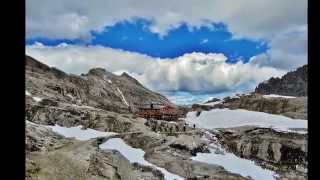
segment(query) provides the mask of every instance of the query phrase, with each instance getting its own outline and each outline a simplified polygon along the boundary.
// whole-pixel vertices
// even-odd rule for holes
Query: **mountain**
[[[26,56],[26,91],[42,99],[48,99],[54,102],[64,102],[84,106],[84,105],[116,112],[135,112],[137,105],[151,102],[172,104],[167,98],[146,88],[141,84],[137,80],[125,73],[119,76],[113,74],[102,68],[96,68],[90,69],[88,73],[79,75],[68,74],[56,68],[44,64],[29,56]]]
[[[281,179],[307,179],[307,138],[305,122],[281,118],[274,120],[279,117],[264,114],[257,116],[255,112],[248,112],[239,114],[238,110],[227,110],[207,112],[201,112],[195,117],[196,112],[190,112],[194,107],[179,107],[186,117],[174,122],[155,120],[149,120],[138,117],[133,113],[138,104],[153,102],[172,103],[165,97],[146,88],[134,78],[125,73],[119,76],[113,74],[102,68],[91,68],[88,73],[80,75],[68,74],[58,69],[44,64],[26,55],[26,106],[25,110],[26,134],[26,180],[47,179],[122,179],[145,180],[152,179],[156,180],[189,179],[262,179],[261,176],[271,179],[273,173]],[[260,93],[242,97],[226,98],[222,100],[214,99],[209,104],[213,107],[207,108],[250,108],[254,110],[287,115],[301,115],[305,113],[306,106],[297,106],[303,97],[289,99],[264,97]],[[269,125],[261,127],[256,123],[245,127],[239,119],[253,117],[255,121],[264,121],[272,116],[275,127]],[[303,124],[300,126],[289,126],[292,124]],[[238,127],[234,127],[234,118]],[[235,164],[242,164],[239,169]],[[242,121],[247,122],[247,118]]]
[[[256,87],[255,92],[261,94],[276,94],[290,96],[307,96],[307,87],[308,77],[307,70],[308,66],[304,64],[304,66],[297,68],[295,71],[289,72],[282,77],[280,78],[276,78],[272,77],[267,81],[261,83]]]
[[[280,78],[276,78],[272,77],[268,80],[259,84],[256,88],[254,92],[247,94],[238,95],[234,97],[227,97],[222,100],[214,99],[203,104],[194,104],[191,109],[199,111],[203,110],[206,111],[217,108],[243,109],[274,114],[286,116],[290,118],[297,119],[308,119],[307,87],[308,79],[307,69],[307,65],[303,66],[298,68],[295,71],[289,72]]]

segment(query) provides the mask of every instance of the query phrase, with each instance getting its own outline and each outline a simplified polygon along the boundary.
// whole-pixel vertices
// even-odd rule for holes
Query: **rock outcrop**
[[[307,97],[287,98],[265,98],[259,94],[253,94],[249,95],[238,96],[240,98],[234,98],[226,99],[223,103],[213,106],[219,108],[240,109],[244,109],[252,111],[256,111],[286,116],[295,119],[308,119],[308,104]]]
[[[256,88],[255,91],[256,93],[265,94],[276,94],[290,96],[307,96],[307,89],[308,75],[307,71],[308,65],[303,65],[305,66],[300,67],[294,71],[288,73],[283,76],[284,77],[278,78],[270,78],[269,80],[259,84]]]
[[[251,126],[243,126],[243,127],[219,129],[217,136],[221,144],[231,152],[240,157],[253,160],[262,166],[275,171],[282,176],[286,176],[289,174],[295,174],[294,177],[297,178],[299,177],[303,179],[307,178],[307,135],[305,134],[289,133],[279,132],[269,128],[262,128]]]
[[[191,110],[194,111],[209,111],[212,109],[218,108],[241,109],[246,109],[246,110],[262,112],[273,114],[282,115],[290,118],[297,119],[303,119],[308,120],[308,101],[307,97],[285,98],[266,98],[259,94],[253,93],[249,95],[240,95],[236,97],[227,97],[220,103],[212,105],[200,104],[193,104]]]
[[[27,122],[26,127],[26,180],[47,179],[76,179],[83,180],[92,179],[97,180],[108,179],[112,180],[129,179],[137,180],[146,179],[163,180],[163,174],[159,171],[152,167],[136,164],[132,164],[121,154],[117,151],[113,150],[99,150],[95,145],[94,140],[84,141],[78,141],[74,139],[69,139],[55,133],[48,128],[33,123]]]

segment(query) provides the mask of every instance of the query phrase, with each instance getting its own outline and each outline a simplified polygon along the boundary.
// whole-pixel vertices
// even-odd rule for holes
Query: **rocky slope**
[[[200,104],[193,104],[190,110],[193,111],[208,111],[212,109],[218,108],[241,109],[246,109],[246,110],[262,112],[281,115],[295,119],[303,119],[308,120],[308,101],[307,97],[285,98],[277,98],[279,97],[271,98],[267,98],[260,94],[253,93],[249,95],[240,95],[236,97],[227,97],[220,101],[215,104],[208,103]]]
[[[54,102],[64,102],[81,105],[86,105],[106,110],[117,112],[132,112],[136,110],[136,105],[151,102],[167,103],[172,104],[169,100],[163,96],[157,93],[151,91],[142,86],[139,82],[125,73],[120,76],[115,75],[101,68],[96,68],[89,70],[88,74],[77,75],[67,74],[60,70],[53,67],[50,67],[26,55],[26,90],[35,96],[45,99],[49,99]]]
[[[291,96],[307,96],[307,89],[308,75],[307,71],[308,65],[303,65],[305,66],[300,67],[294,71],[288,73],[283,76],[284,77],[278,78],[271,78],[267,81],[261,83],[256,87],[255,92],[261,94],[275,94]]]
[[[157,170],[151,167],[146,167],[131,163],[117,151],[109,150],[100,150],[96,148],[94,140],[86,141],[84,142],[66,138],[53,132],[49,129],[35,124],[27,123],[26,126],[27,145],[26,152],[26,180],[47,179],[77,179],[81,180],[92,179],[97,180],[108,179],[112,180],[129,179],[138,180],[151,178],[155,180],[163,180],[163,175]]]
[[[215,132],[221,144],[222,144],[230,151],[241,157],[253,160],[265,168],[272,169],[280,174],[282,179],[305,179],[307,176],[307,135],[305,134],[286,133],[278,132],[268,128],[262,128],[251,126],[243,126],[243,127],[220,129]]]
[[[194,161],[189,158],[198,152],[202,152],[206,150],[199,133],[193,133],[182,135],[166,134],[163,127],[163,134],[154,132],[151,124],[147,125],[146,119],[138,118],[132,113],[138,103],[159,102],[170,103],[166,98],[145,88],[137,81],[126,74],[119,76],[114,75],[100,68],[96,68],[81,76],[69,75],[57,69],[48,66],[37,61],[30,57],[26,56],[26,163],[26,179],[137,179],[149,179],[160,180],[164,179],[164,174],[153,167],[137,163],[132,163],[117,150],[97,149],[97,139],[83,141],[67,138],[56,133],[45,126],[59,125],[63,127],[72,127],[81,125],[84,129],[88,128],[105,132],[115,132],[123,134],[108,138],[120,137],[130,146],[144,150],[146,160],[186,179],[201,179],[205,178],[226,179],[248,179],[238,174],[229,172],[221,166]],[[131,134],[127,132],[139,132]]]

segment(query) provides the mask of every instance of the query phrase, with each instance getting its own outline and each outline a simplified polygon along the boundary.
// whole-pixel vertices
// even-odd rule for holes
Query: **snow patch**
[[[207,103],[202,104],[204,105],[208,105],[212,106],[223,103],[224,101],[223,100],[219,100],[219,101]]]
[[[271,98],[297,98],[293,96],[286,96],[274,94],[270,94],[268,95],[263,95],[263,98],[268,98],[266,99]]]
[[[112,84],[112,81],[109,79],[107,79],[107,82],[111,84]]]
[[[119,93],[124,104],[125,103],[128,107],[129,105],[124,96],[122,92],[123,91],[119,91],[121,90],[117,87],[117,90]]]
[[[38,102],[42,101],[43,98],[38,97],[30,95],[32,94],[26,90],[25,93],[25,95],[30,96],[31,96],[34,101]]]
[[[25,95],[30,96],[31,96],[31,93],[27,91],[25,91]]]
[[[72,104],[72,106],[79,108],[86,108],[91,109],[95,109],[95,107],[84,105],[80,105]]]
[[[82,129],[81,130],[82,126],[70,127],[71,128],[65,127],[63,127],[56,124],[55,126],[44,126],[52,129],[52,131],[53,131],[64,136],[68,138],[74,138],[78,140],[88,140],[93,138],[105,136],[109,136],[117,134],[117,133],[112,132],[108,132],[98,131],[93,129],[87,128],[86,130]]]
[[[118,138],[113,138],[100,145],[100,148],[103,149],[113,149],[117,150],[128,159],[131,163],[136,162],[140,164],[154,167],[159,170],[164,174],[166,180],[182,180],[185,179],[177,175],[173,174],[169,172],[165,169],[157,166],[148,162],[144,159],[144,155],[145,153],[142,149],[134,148],[126,144],[122,139]]]
[[[34,97],[36,96],[32,97],[34,101],[35,100],[37,102],[43,101],[42,100],[42,98],[38,97]]]
[[[208,148],[210,149],[210,153],[197,153],[196,157],[191,157],[192,160],[203,162],[210,164],[216,164],[222,166],[228,171],[239,174],[246,177],[250,176],[251,178],[259,180],[276,180],[275,176],[277,176],[274,172],[270,170],[264,169],[262,167],[255,165],[254,161],[249,160],[240,158],[231,153],[226,152],[225,149],[224,149],[219,146],[215,144],[211,146],[218,148],[223,153],[216,154],[214,149],[212,148]]]
[[[292,119],[284,116],[271,114],[260,112],[251,111],[240,109],[235,110],[225,109],[214,109],[210,111],[202,111],[199,117],[196,116],[196,111],[189,112],[186,117],[186,121],[190,123],[195,124],[199,127],[202,128],[212,129],[217,128],[224,128],[237,127],[241,126],[250,125],[269,128],[272,128],[278,131],[291,132],[303,133],[307,133],[306,131],[302,131],[290,130],[293,129],[307,129],[307,120],[296,119]]]

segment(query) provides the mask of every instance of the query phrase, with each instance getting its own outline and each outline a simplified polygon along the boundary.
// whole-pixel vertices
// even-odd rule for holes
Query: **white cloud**
[[[164,35],[171,29],[177,28],[182,23],[186,22],[190,29],[204,25],[210,26],[210,22],[223,22],[227,24],[230,30],[238,37],[243,36],[253,38],[270,38],[287,28],[291,26],[307,25],[307,0],[270,0],[258,1],[246,0],[234,1],[204,0],[200,2],[197,0],[164,0],[160,1],[140,0],[139,1],[127,0],[116,1],[110,0],[92,0],[88,1],[68,0],[57,0],[53,1],[47,0],[28,0],[26,3],[26,21],[27,37],[42,36],[53,38],[89,38],[91,30],[101,31],[106,26],[110,26],[119,21],[126,20],[132,20],[137,17],[148,19],[154,21],[150,27],[150,31]]]
[[[37,45],[26,46],[26,54],[27,54],[51,66],[57,67],[69,73],[79,74],[88,72],[89,69],[96,67],[102,67],[111,72],[118,73],[125,71],[132,75],[148,88],[159,91],[189,91],[218,93],[224,91],[232,91],[243,88],[253,89],[256,84],[265,80],[273,76],[280,76],[286,72],[270,67],[259,66],[251,63],[243,63],[240,61],[235,64],[229,64],[226,62],[227,58],[222,54],[208,53],[210,54],[196,53],[192,53],[171,59],[166,59],[154,58],[141,54],[99,46],[91,46],[87,47],[71,45],[60,45],[53,47]]]
[[[205,44],[208,43],[209,40],[206,38],[204,39],[202,39],[201,44]]]
[[[116,1],[110,0],[92,0],[88,1],[68,0],[57,0],[53,1],[49,0],[28,0],[26,3],[26,36],[29,38],[40,36],[54,39],[59,38],[73,39],[80,38],[88,41],[92,38],[90,34],[92,30],[100,32],[107,26],[111,26],[120,21],[127,20],[133,22],[136,17],[147,19],[152,21],[151,25],[144,28],[158,34],[162,37],[167,34],[169,30],[179,27],[182,23],[186,23],[190,30],[203,26],[207,26],[213,28],[211,22],[224,22],[228,27],[229,31],[233,33],[233,38],[245,37],[255,39],[263,38],[270,42],[270,49],[266,54],[262,54],[255,59],[256,64],[263,65],[263,64],[288,70],[294,68],[307,62],[307,52],[306,48],[307,36],[306,30],[298,36],[287,31],[298,31],[307,27],[307,0],[266,0],[260,1],[244,0],[232,1],[210,0],[202,0],[201,3],[197,0],[164,0],[160,1],[140,0],[139,1],[127,0]],[[271,57],[270,62],[263,62],[267,57]]]
[[[260,65],[261,66],[270,66],[287,70],[292,70],[307,63],[307,51],[308,47],[307,36],[308,31],[306,26],[300,26],[296,27],[292,27],[285,31],[278,34],[271,40],[270,45],[271,48],[265,53],[256,56],[251,59],[251,63]]]

